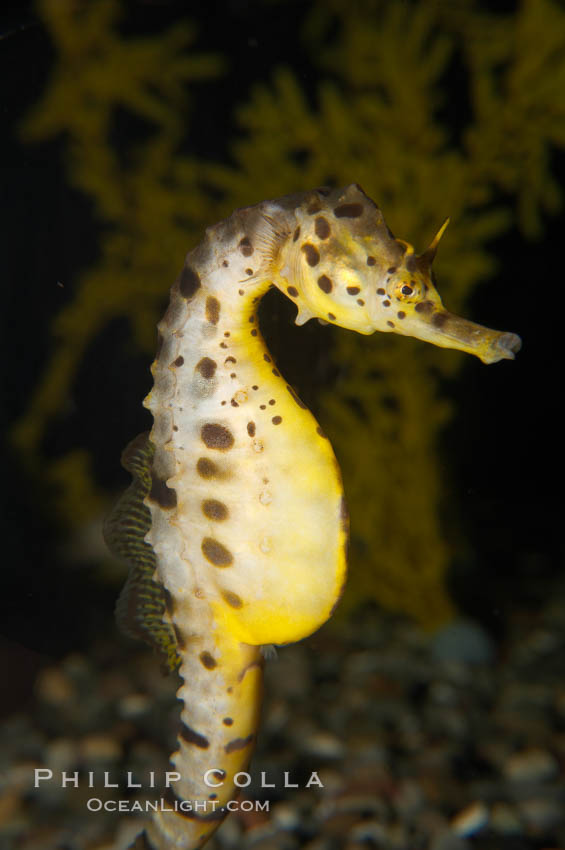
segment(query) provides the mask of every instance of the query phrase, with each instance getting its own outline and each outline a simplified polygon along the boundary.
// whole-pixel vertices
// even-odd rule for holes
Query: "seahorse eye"
[[[395,287],[395,295],[398,300],[402,301],[406,299],[417,300],[421,295],[421,287],[418,281],[410,280],[410,283],[398,281]]]

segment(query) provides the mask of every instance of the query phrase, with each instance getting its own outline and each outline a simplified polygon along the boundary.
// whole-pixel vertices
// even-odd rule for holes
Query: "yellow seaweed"
[[[302,37],[321,67],[313,107],[295,74],[288,66],[274,69],[268,82],[256,86],[236,113],[240,132],[231,144],[233,165],[178,155],[178,141],[186,132],[186,96],[189,85],[220,70],[220,59],[191,53],[194,32],[184,24],[147,39],[126,39],[116,32],[119,4],[113,0],[77,7],[66,0],[42,0],[38,7],[57,49],[57,64],[44,96],[23,125],[24,137],[31,142],[63,131],[68,135],[68,179],[91,198],[105,226],[98,263],[81,275],[74,299],[54,323],[55,351],[13,436],[25,457],[38,464],[42,434],[64,403],[88,345],[113,317],[128,316],[137,346],[150,354],[163,295],[204,227],[239,206],[316,185],[357,182],[379,202],[390,225],[422,250],[448,214],[452,220],[435,265],[446,308],[460,312],[476,286],[493,276],[496,264],[488,243],[516,223],[527,236],[539,235],[541,216],[557,211],[562,197],[550,167],[551,148],[565,145],[565,12],[553,0],[522,0],[515,13],[495,15],[471,0],[389,3],[372,0],[311,2]],[[440,519],[439,504],[445,495],[440,446],[441,430],[452,413],[439,381],[459,368],[462,357],[410,341],[381,336],[366,340],[347,333],[336,336],[332,357],[341,366],[337,385],[323,389],[318,411],[343,467],[352,525],[352,563],[345,609],[366,598],[411,615],[428,627],[445,621],[454,613],[444,582],[453,553]],[[109,140],[109,124],[115,107],[125,107],[151,124],[149,139],[135,147],[125,169]],[[454,56],[463,63],[469,95],[469,114],[456,133],[446,117],[446,88]],[[57,464],[57,482],[65,474],[83,476],[80,486],[68,480],[69,492],[80,492],[92,513],[101,503],[85,463]],[[75,520],[65,499],[58,504],[68,524]],[[203,188],[204,182],[218,191],[219,201]]]

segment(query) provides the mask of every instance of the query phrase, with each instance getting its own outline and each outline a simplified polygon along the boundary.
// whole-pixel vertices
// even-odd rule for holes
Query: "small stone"
[[[303,749],[312,755],[328,759],[337,759],[343,757],[345,750],[343,743],[335,736],[326,732],[318,732],[310,735],[303,743]]]
[[[473,836],[485,827],[489,821],[489,813],[485,804],[481,801],[475,801],[456,814],[451,821],[451,827],[454,833],[462,837]]]
[[[354,825],[350,831],[349,836],[353,841],[377,846],[386,846],[387,842],[387,832],[381,823],[375,820],[364,820]]]
[[[504,835],[514,835],[521,834],[523,830],[520,819],[515,810],[509,804],[502,802],[496,802],[492,808],[490,818],[490,825],[491,829]]]
[[[543,782],[552,778],[559,772],[559,766],[557,761],[551,753],[542,749],[533,747],[511,754],[503,765],[503,774],[512,782]]]
[[[62,670],[55,668],[48,668],[40,672],[37,678],[36,689],[37,695],[39,699],[51,704],[58,705],[69,703],[74,699],[75,695],[74,687],[69,679]]]
[[[435,634],[432,643],[432,654],[436,660],[444,662],[453,662],[466,665],[482,665],[491,663],[494,658],[494,644],[490,637],[479,623],[466,619],[459,619],[450,623]]]
[[[272,807],[271,816],[272,822],[279,828],[285,830],[291,830],[297,827],[300,822],[300,814],[296,809],[296,808],[286,803],[278,803]]]
[[[468,841],[464,838],[451,832],[443,832],[434,838],[430,845],[429,850],[471,850],[471,846]]]
[[[148,711],[151,705],[150,701],[146,695],[142,694],[129,694],[121,699],[118,704],[118,711],[121,716],[128,719],[132,719],[140,717]]]
[[[87,764],[94,762],[110,762],[117,761],[121,755],[121,748],[118,742],[113,738],[107,735],[99,734],[96,734],[84,737],[80,743],[80,753],[82,757]]]
[[[75,743],[72,739],[58,738],[51,741],[46,745],[45,752],[45,766],[55,774],[60,771],[68,771],[75,765],[77,754],[77,748]]]
[[[551,830],[564,820],[563,804],[551,799],[539,797],[525,800],[518,804],[518,809],[527,825],[533,830],[537,832],[543,833]]]

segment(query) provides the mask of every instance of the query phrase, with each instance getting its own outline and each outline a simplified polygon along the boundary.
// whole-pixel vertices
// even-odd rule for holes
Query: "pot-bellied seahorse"
[[[235,796],[234,774],[246,770],[257,734],[262,672],[262,645],[291,643],[311,634],[331,616],[344,585],[348,528],[339,469],[331,447],[314,418],[277,369],[258,328],[257,309],[261,298],[273,284],[297,305],[297,325],[314,318],[362,333],[394,332],[477,355],[485,364],[512,358],[520,346],[520,337],[475,325],[446,311],[432,282],[431,266],[444,225],[425,252],[416,256],[411,245],[393,237],[375,203],[355,184],[336,190],[322,188],[237,210],[230,218],[207,230],[205,240],[189,254],[171,292],[170,306],[159,326],[159,350],[152,368],[155,384],[145,403],[155,418],[149,438],[139,438],[127,448],[123,460],[135,480],[107,522],[106,535],[111,547],[131,563],[130,576],[118,607],[119,618],[161,650],[170,669],[178,666],[183,683],[178,692],[182,705],[178,748],[171,760],[181,778],[166,793],[169,811],[158,811],[136,842],[136,848],[200,848],[223,819],[225,804]],[[183,799],[192,810],[181,811]]]

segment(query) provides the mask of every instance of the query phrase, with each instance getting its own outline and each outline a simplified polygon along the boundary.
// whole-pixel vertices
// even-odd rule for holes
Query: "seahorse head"
[[[295,211],[296,226],[279,258],[279,265],[274,282],[298,307],[296,323],[300,325],[314,317],[365,334],[381,331],[416,337],[442,347],[455,348],[475,354],[488,364],[504,358],[512,359],[520,344],[518,336],[489,330],[462,319],[445,310],[432,279],[431,268],[438,244],[447,224],[443,225],[426,251],[417,256],[409,243],[394,237],[385,222],[381,211],[356,183],[339,190],[316,189]]]

